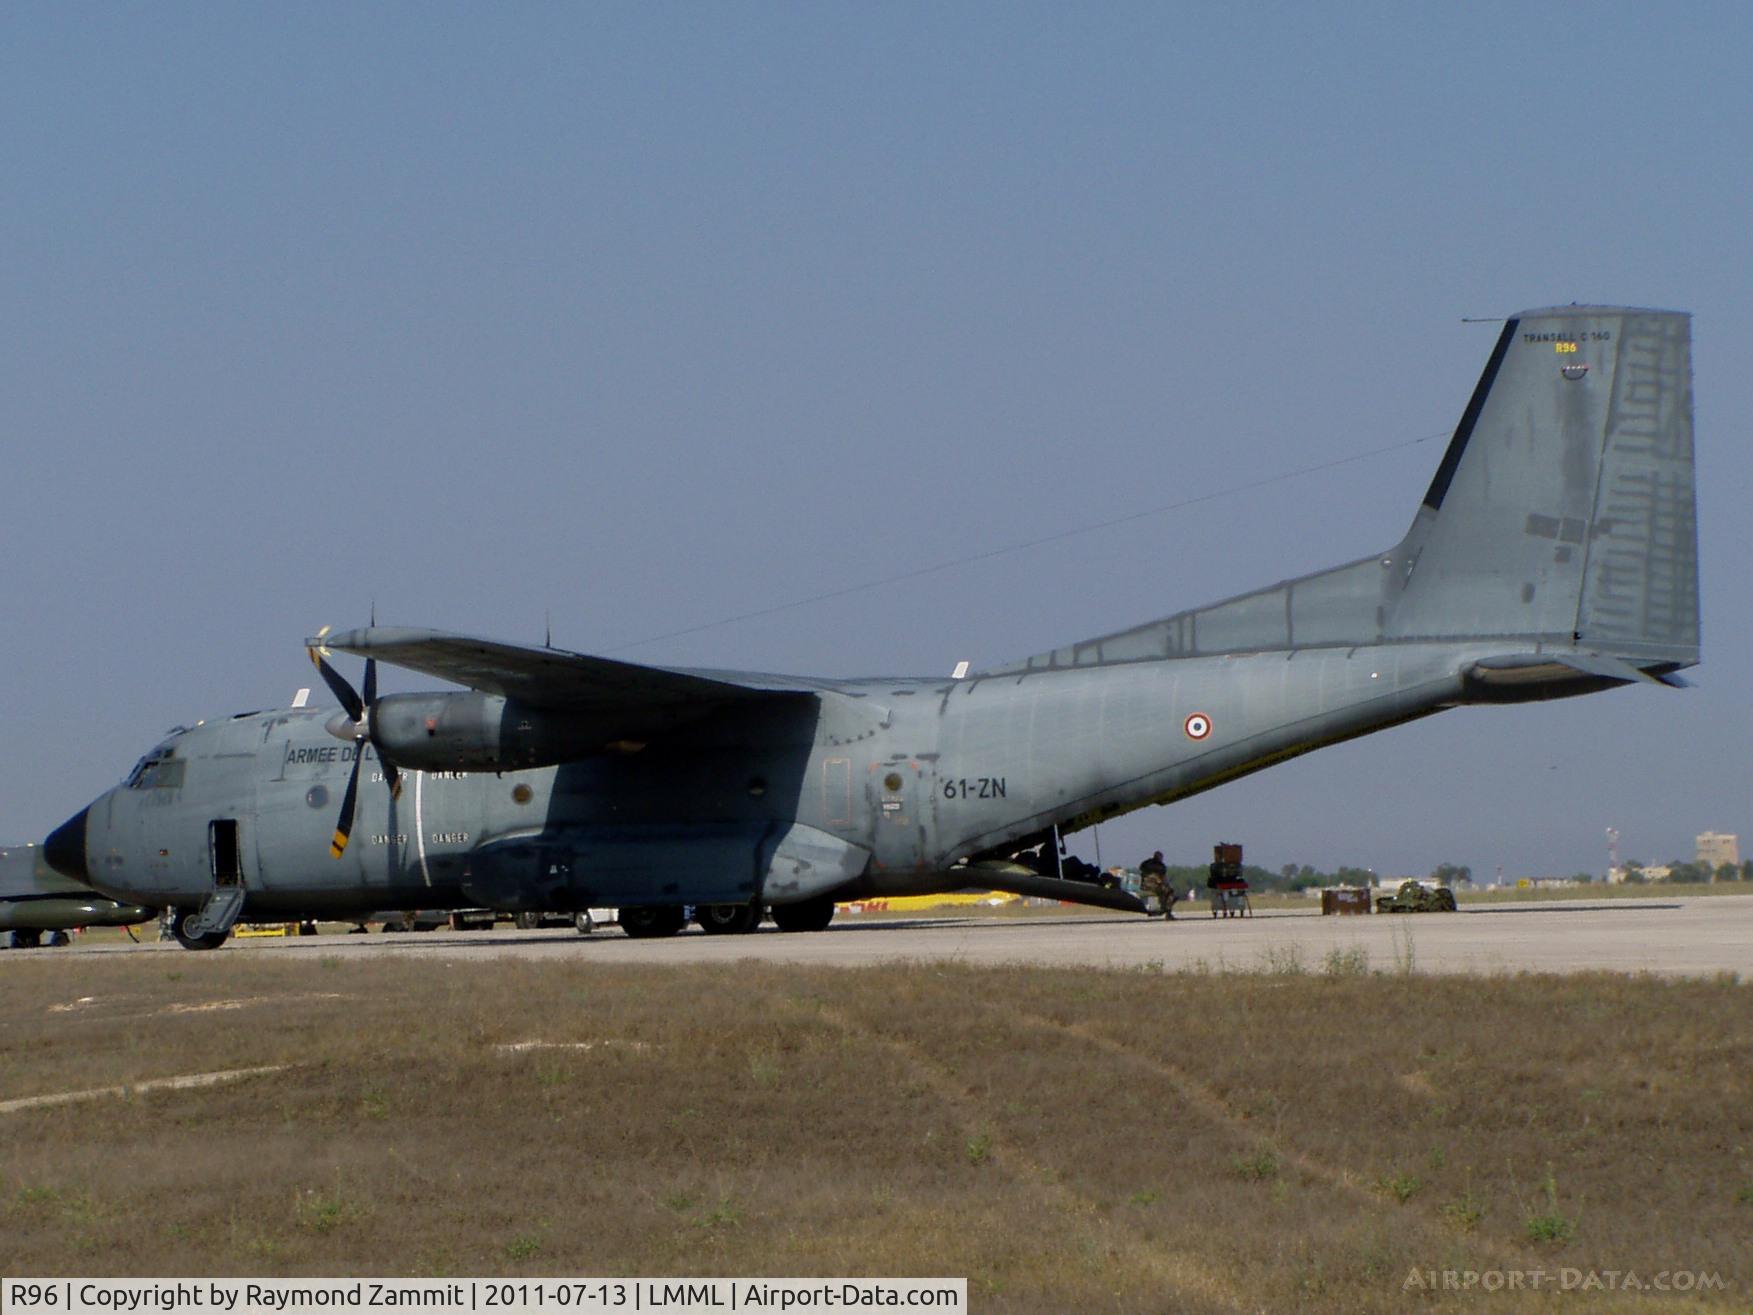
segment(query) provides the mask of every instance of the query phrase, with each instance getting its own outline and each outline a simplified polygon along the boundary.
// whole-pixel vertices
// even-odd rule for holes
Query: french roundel
[[[1184,724],[1185,734],[1191,739],[1197,741],[1202,740],[1208,737],[1212,729],[1211,719],[1206,714],[1196,712],[1187,717]]]

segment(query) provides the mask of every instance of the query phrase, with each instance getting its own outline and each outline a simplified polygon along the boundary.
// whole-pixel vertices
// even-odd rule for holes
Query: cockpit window
[[[177,758],[173,749],[160,749],[142,758],[132,771],[126,783],[128,789],[177,789],[183,785],[187,762]]]

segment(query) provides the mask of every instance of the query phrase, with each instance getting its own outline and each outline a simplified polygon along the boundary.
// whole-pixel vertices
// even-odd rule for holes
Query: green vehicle
[[[94,926],[127,926],[144,922],[156,915],[152,909],[110,899],[50,868],[37,845],[0,847],[0,929],[11,949],[38,948],[47,932],[49,945],[67,945],[69,929]]]
[[[1418,912],[1453,912],[1457,910],[1457,903],[1452,890],[1447,887],[1429,887],[1414,878],[1401,883],[1395,894],[1379,896],[1377,900],[1377,913]]]

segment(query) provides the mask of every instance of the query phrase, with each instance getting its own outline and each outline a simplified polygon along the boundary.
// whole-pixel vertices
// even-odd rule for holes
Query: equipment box
[[[1369,890],[1359,887],[1324,888],[1321,893],[1321,911],[1323,915],[1370,914]]]

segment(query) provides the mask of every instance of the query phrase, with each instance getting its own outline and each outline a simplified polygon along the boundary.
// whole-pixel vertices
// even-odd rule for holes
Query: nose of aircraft
[[[50,867],[62,875],[84,882],[90,881],[86,853],[86,842],[88,807],[80,811],[50,834],[44,842],[43,857]]]

